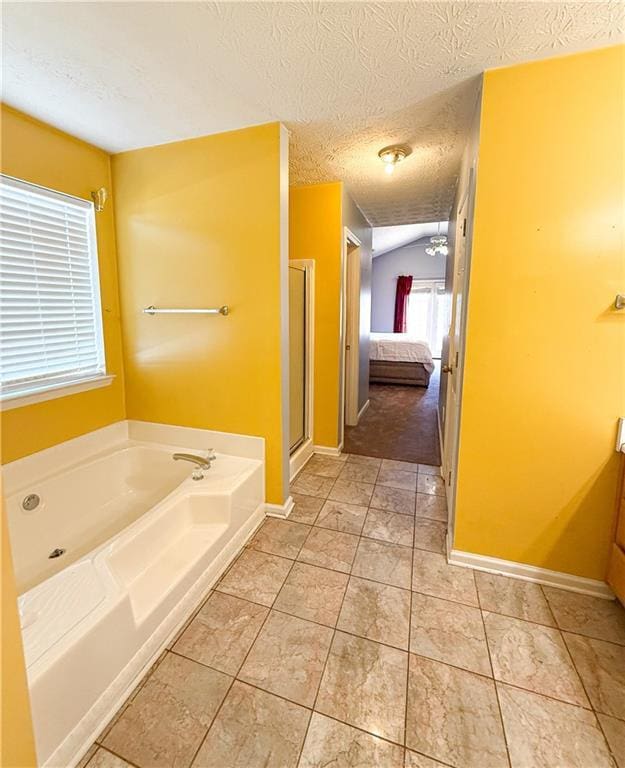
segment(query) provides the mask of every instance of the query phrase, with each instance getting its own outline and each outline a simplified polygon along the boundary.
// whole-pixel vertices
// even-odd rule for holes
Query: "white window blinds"
[[[94,207],[91,202],[0,175],[0,373],[1,395],[4,399],[35,393],[104,375],[105,367],[95,229]]]

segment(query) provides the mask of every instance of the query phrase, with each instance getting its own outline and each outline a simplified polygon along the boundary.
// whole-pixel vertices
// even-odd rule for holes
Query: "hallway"
[[[173,641],[81,763],[81,768],[155,768],[175,765],[179,768],[320,768],[331,764],[345,768],[482,768],[548,766],[608,768],[623,764],[625,727],[625,612],[619,603],[449,565],[444,555],[445,503],[435,469],[360,456],[315,456],[292,485],[295,507],[288,520],[267,518],[177,638]]]
[[[438,466],[441,464],[437,419],[437,415],[440,375],[440,360],[435,360],[435,369],[431,376],[428,388],[390,384],[371,384],[369,390],[370,405],[361,418],[357,427],[346,426],[344,449],[346,453]]]

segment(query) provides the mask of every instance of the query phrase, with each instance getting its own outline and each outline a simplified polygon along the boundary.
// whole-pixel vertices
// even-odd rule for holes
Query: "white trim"
[[[164,651],[172,644],[178,633],[208,593],[264,519],[264,511],[262,503],[234,535],[202,575],[148,639],[145,644],[85,715],[79,723],[40,768],[57,768],[61,766],[76,766],[105,726],[128,698],[139,682]]]
[[[294,506],[294,499],[289,495],[286,501],[282,505],[267,503],[264,506],[266,515],[272,517],[288,518]]]
[[[370,400],[368,399],[364,404],[360,410],[357,415],[357,422],[358,424],[361,418],[369,407],[370,405]]]
[[[293,454],[290,459],[290,476],[291,482],[301,470],[312,456],[314,452],[314,448],[312,443],[312,439],[308,438]]]
[[[501,559],[452,549],[447,560],[450,564],[473,569],[506,576],[526,581],[611,600],[614,596],[608,585],[602,581],[581,577],[566,573]]]
[[[346,318],[347,301],[346,297],[347,285],[347,248],[349,240],[355,247],[361,247],[362,243],[347,226],[343,226],[341,249],[340,278],[339,335],[339,439],[341,447],[344,440],[346,403],[346,357],[345,352]]]
[[[325,455],[338,457],[342,460],[346,460],[347,456],[342,454],[343,442],[337,447],[332,447],[317,445],[313,445],[314,453]]]
[[[281,459],[282,489],[281,498],[289,495],[289,461],[290,449],[289,426],[289,284],[288,266],[289,262],[289,133],[286,127],[280,122],[279,129],[279,158],[280,162],[279,183],[279,198],[280,202],[279,225],[279,275],[280,283],[279,287],[280,303],[280,374],[282,423],[281,448]]]
[[[108,386],[114,381],[115,375],[104,374],[87,378],[71,383],[65,382],[55,385],[48,385],[37,391],[26,394],[5,395],[0,402],[0,411],[6,411],[37,403],[59,398],[91,390]]]

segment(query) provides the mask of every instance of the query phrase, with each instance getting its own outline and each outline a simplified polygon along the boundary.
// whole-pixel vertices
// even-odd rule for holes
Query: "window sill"
[[[55,386],[51,386],[28,394],[10,395],[0,400],[0,411],[4,411],[18,408],[91,390],[108,386],[111,384],[115,377],[114,375],[101,375],[95,377],[78,381],[74,383],[65,383]]]

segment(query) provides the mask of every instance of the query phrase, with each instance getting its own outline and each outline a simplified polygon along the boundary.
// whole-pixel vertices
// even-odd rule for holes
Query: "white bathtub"
[[[203,480],[191,480],[191,465],[171,459],[174,451],[198,452],[198,441],[205,446],[216,441],[204,431],[154,425],[156,436],[170,438],[169,444],[133,439],[132,425],[107,432],[104,444],[90,436],[63,444],[68,450],[50,449],[46,461],[33,457],[3,467],[11,541],[18,583],[25,591],[19,598],[25,654],[39,764],[56,768],[73,765],[183,621],[264,516],[264,460],[220,453]],[[23,498],[34,493],[42,500],[31,512],[22,509]],[[47,558],[57,547],[67,551],[60,558]],[[83,450],[70,450],[78,442]],[[257,444],[248,453],[259,453]],[[61,462],[50,461],[50,452]],[[137,430],[145,438],[145,426]],[[31,476],[38,467],[41,476]]]

